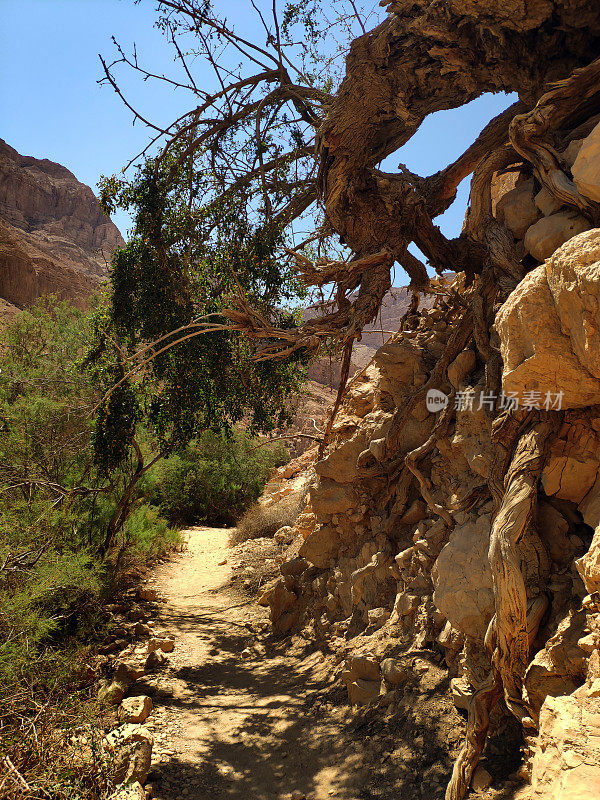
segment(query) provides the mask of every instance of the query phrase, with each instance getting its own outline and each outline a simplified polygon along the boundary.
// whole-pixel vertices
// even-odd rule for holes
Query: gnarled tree
[[[388,480],[406,489],[415,475],[431,508],[452,527],[452,513],[433,504],[416,461],[435,444],[438,427],[423,447],[399,458],[398,441],[410,412],[428,389],[442,386],[452,359],[472,341],[486,365],[487,387],[498,387],[501,359],[490,332],[495,305],[505,300],[527,270],[510,231],[492,216],[491,180],[503,170],[529,171],[554,198],[599,223],[600,207],[579,194],[560,152],[567,130],[587,134],[600,115],[600,7],[588,0],[389,0],[385,17],[371,31],[355,2],[331,2],[338,16],[324,25],[317,1],[306,0],[264,13],[256,6],[261,38],[243,37],[204,0],[160,0],[160,24],[172,42],[184,77],[179,80],[153,75],[121,50],[116,62],[105,64],[106,79],[121,94],[114,69],[120,64],[187,90],[194,98],[191,110],[166,128],[135,112],[154,132],[151,170],[147,174],[165,196],[174,190],[188,203],[188,249],[180,247],[184,275],[194,274],[193,243],[218,241],[225,217],[238,216],[275,244],[270,252],[309,288],[331,291],[318,316],[296,325],[278,325],[272,305],[260,303],[260,289],[230,292],[219,309],[222,324],[245,335],[253,344],[256,361],[289,358],[293,353],[316,354],[327,340],[344,349],[347,368],[353,342],[376,316],[391,283],[390,272],[396,262],[406,271],[413,291],[443,292],[453,331],[427,383],[397,411],[384,445]],[[492,672],[471,703],[467,741],[456,766],[446,797],[463,797],[485,740],[490,709],[502,695],[518,718],[527,716],[519,694],[531,640],[545,607],[543,598],[528,601],[515,549],[535,505],[537,482],[553,423],[533,412],[523,417],[509,410],[493,421],[498,460],[487,483],[495,503],[490,552],[496,608],[487,639],[492,653]],[[461,106],[486,92],[516,92],[518,101],[494,119],[456,161],[432,176],[383,171],[382,162],[407,142],[430,113]],[[461,236],[448,240],[434,222],[453,202],[459,182],[472,173],[470,207]],[[413,242],[437,272],[466,273],[460,292],[432,286],[425,264],[408,249]],[[172,347],[181,338],[208,332],[212,327],[195,317],[192,302],[188,321],[181,320],[178,331],[155,331]],[[358,34],[348,48],[343,79],[338,82],[330,32],[339,29]],[[207,93],[194,81],[191,57],[199,56],[214,68],[216,90]],[[132,356],[132,370],[148,365],[147,350]],[[333,257],[333,242],[337,237],[343,248]],[[312,231],[303,238],[298,231],[308,223]]]

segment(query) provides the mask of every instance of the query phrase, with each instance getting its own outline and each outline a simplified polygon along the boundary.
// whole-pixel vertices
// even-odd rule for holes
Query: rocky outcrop
[[[124,243],[116,226],[104,214],[91,189],[78,181],[68,169],[51,161],[21,155],[0,139],[0,296],[15,306],[25,307],[31,304],[41,295],[52,292],[61,297],[84,303],[108,275],[108,266],[114,250]]]
[[[403,689],[407,674],[398,658],[422,648],[444,659],[455,705],[473,715],[475,692],[493,675],[491,653],[500,658],[495,587],[511,569],[523,611],[524,663],[509,701],[512,713],[523,721],[527,735],[522,775],[532,779],[531,799],[573,800],[598,794],[599,773],[596,737],[599,682],[592,674],[600,662],[600,233],[589,218],[571,211],[527,171],[495,184],[494,214],[513,238],[523,276],[506,281],[485,313],[486,334],[461,335],[465,308],[442,293],[431,308],[422,308],[376,352],[371,363],[351,380],[322,457],[315,460],[307,507],[286,539],[290,544],[279,578],[260,599],[270,605],[274,629],[280,634],[308,628],[332,643],[344,642],[344,667],[336,677],[346,686],[350,704],[380,709]],[[547,420],[542,447],[527,449],[509,425],[526,425],[528,416]],[[572,139],[562,155],[572,164],[597,134]],[[514,542],[499,538],[499,524],[518,529]],[[491,728],[504,725],[498,706],[491,717]],[[482,771],[474,773],[474,785],[489,785]],[[458,275],[452,290],[466,292],[464,278]],[[427,403],[430,387],[439,405]],[[526,471],[531,461],[537,465],[535,476]],[[506,503],[507,483],[515,488]]]
[[[531,391],[543,402],[549,392],[553,398],[562,393],[562,408],[584,407],[600,402],[600,229],[593,229],[572,238],[553,253],[544,264],[531,271],[523,280],[500,309],[496,317],[496,327],[499,333],[503,367],[503,386],[505,393],[515,393],[522,397]]]

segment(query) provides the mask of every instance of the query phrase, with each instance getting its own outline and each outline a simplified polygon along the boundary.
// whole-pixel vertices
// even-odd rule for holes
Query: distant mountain
[[[398,287],[390,290],[386,295],[382,303],[380,313],[375,321],[365,327],[361,341],[354,344],[350,372],[350,377],[369,364],[376,351],[380,347],[389,339],[391,334],[398,331],[401,319],[409,307],[411,297],[411,293],[406,287]],[[339,386],[341,367],[340,357],[330,358],[325,356],[316,360],[309,369],[309,378],[318,383],[335,388]],[[304,318],[309,318],[314,315],[314,310],[308,308]],[[355,298],[351,295],[351,301]]]
[[[83,305],[108,275],[108,266],[113,252],[125,242],[115,224],[104,214],[92,190],[80,182],[66,167],[48,160],[21,155],[0,138],[0,298],[19,308],[31,305],[41,294],[54,293]]]

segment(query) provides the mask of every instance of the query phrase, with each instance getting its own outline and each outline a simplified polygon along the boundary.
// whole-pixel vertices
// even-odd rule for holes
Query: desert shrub
[[[269,506],[256,503],[241,518],[236,528],[232,531],[230,539],[234,545],[252,539],[272,537],[282,526],[293,526],[303,507],[306,495],[307,489],[303,488],[284,497],[280,500]]]
[[[231,525],[259,497],[273,468],[284,464],[289,458],[287,451],[280,443],[258,448],[255,441],[243,431],[235,431],[228,435],[207,430],[182,451],[162,461],[156,468],[150,481],[149,498],[169,520],[181,523],[205,523],[219,525]]]

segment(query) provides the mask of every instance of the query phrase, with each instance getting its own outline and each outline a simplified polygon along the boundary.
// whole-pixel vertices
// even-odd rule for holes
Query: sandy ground
[[[156,800],[219,800],[286,800],[305,797],[309,800],[419,800],[442,800],[451,765],[465,727],[448,698],[446,672],[421,658],[413,659],[414,682],[390,709],[353,710],[348,707],[346,690],[334,674],[342,656],[318,649],[311,640],[299,637],[278,641],[272,637],[266,611],[234,589],[230,581],[232,571],[227,529],[197,528],[186,531],[187,548],[157,571],[151,583],[165,601],[154,624],[158,632],[175,636],[176,645],[165,667],[136,684],[137,691],[151,695],[155,708],[145,724],[156,737],[150,781]]]
[[[313,654],[289,652],[284,644],[270,643],[267,634],[266,611],[232,593],[229,583],[231,566],[222,563],[228,556],[228,530],[203,528],[187,532],[188,549],[158,572],[154,584],[166,601],[155,627],[176,636],[176,648],[169,656],[171,666],[146,687],[154,698],[155,710],[145,724],[155,735],[155,763],[151,777],[158,800],[181,798],[235,798],[251,800],[289,797],[295,789],[316,800],[333,796],[347,798],[356,796],[353,790],[349,793],[340,784],[346,783],[349,754],[340,751],[338,720],[324,718],[317,724],[310,722],[310,744],[306,740],[306,712],[318,697],[329,669],[318,669],[324,657],[316,650]]]

